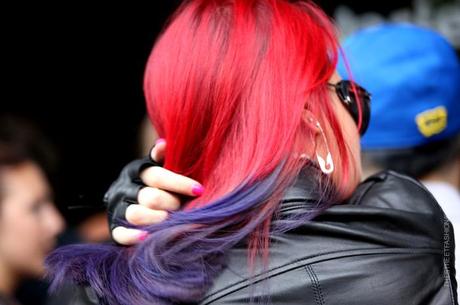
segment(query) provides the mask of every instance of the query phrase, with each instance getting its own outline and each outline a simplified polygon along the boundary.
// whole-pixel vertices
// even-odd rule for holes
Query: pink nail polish
[[[162,143],[166,143],[166,140],[163,138],[158,138],[155,143],[155,145],[162,144]]]
[[[192,193],[197,196],[198,196],[202,195],[204,191],[204,187],[202,185],[198,184],[197,184],[192,187]]]
[[[144,231],[140,232],[138,236],[138,240],[143,241],[148,237],[149,233],[147,231]]]

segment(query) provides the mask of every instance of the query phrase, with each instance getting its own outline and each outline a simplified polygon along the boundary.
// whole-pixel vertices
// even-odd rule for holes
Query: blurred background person
[[[358,31],[346,39],[343,44],[345,55],[351,65],[353,77],[371,92],[373,101],[371,109],[372,117],[367,134],[362,138],[363,162],[365,175],[370,175],[380,170],[390,169],[407,174],[421,180],[435,197],[454,226],[456,244],[460,245],[460,63],[454,49],[441,35],[429,29],[407,24],[385,24]],[[347,78],[348,74],[343,63],[338,67],[342,76]],[[460,254],[457,246],[456,252],[457,261],[456,266],[458,283],[459,258]],[[449,241],[449,247],[454,247],[453,241]]]
[[[36,126],[27,120],[19,117],[5,114],[0,117],[0,304],[15,304],[20,303],[24,305],[59,304],[77,304],[71,298],[71,289],[67,287],[59,292],[58,296],[48,296],[48,283],[42,279],[44,274],[44,259],[48,253],[58,245],[79,242],[102,242],[110,239],[106,215],[101,204],[97,206],[86,205],[69,206],[67,213],[73,215],[87,214],[79,223],[69,226],[64,232],[65,222],[54,202],[54,193],[52,186],[57,168],[57,155],[53,148]]]
[[[11,117],[4,116],[0,118],[0,304],[19,304],[14,299],[15,291],[24,280],[32,278],[41,278],[44,273],[44,258],[56,245],[58,236],[64,229],[64,221],[53,202],[53,194],[44,169],[50,169],[52,159],[45,143],[31,125]]]

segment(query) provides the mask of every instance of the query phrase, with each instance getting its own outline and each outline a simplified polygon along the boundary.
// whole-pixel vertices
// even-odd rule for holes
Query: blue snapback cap
[[[428,29],[408,24],[383,24],[355,32],[343,42],[342,47],[354,80],[369,91],[372,95],[370,125],[361,142],[363,150],[384,149],[400,149],[422,145],[454,136],[460,132],[460,63],[454,49],[440,34]],[[338,71],[344,80],[350,78],[342,58],[339,58]]]

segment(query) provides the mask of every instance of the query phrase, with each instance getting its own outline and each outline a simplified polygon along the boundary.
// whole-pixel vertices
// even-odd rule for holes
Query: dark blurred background
[[[92,209],[67,210],[68,206],[90,205],[95,207],[100,206],[103,194],[125,163],[137,157],[138,130],[145,113],[142,86],[143,68],[155,39],[167,18],[180,1],[176,0],[151,1],[148,5],[111,4],[101,9],[89,6],[61,7],[26,4],[2,11],[2,46],[6,53],[2,56],[1,71],[3,81],[0,112],[15,114],[30,119],[38,125],[56,147],[59,160],[57,170],[52,176],[57,202],[70,224],[75,224],[91,213]],[[459,1],[435,0],[360,3],[349,1],[320,1],[319,3],[331,16],[335,17],[344,34],[356,29],[382,20],[406,20],[431,26],[447,34],[452,42],[459,48],[460,23]]]

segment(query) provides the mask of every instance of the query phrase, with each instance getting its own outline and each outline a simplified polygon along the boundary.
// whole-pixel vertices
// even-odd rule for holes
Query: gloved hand
[[[133,161],[124,167],[120,174],[119,178],[114,182],[106,193],[104,198],[108,211],[109,222],[112,238],[118,243],[124,245],[131,245],[139,242],[143,240],[147,237],[147,232],[141,230],[120,226],[120,221],[127,220],[130,224],[137,225],[147,225],[157,223],[166,219],[169,212],[179,209],[181,204],[180,196],[183,195],[196,197],[202,194],[203,188],[201,184],[194,180],[184,176],[176,174],[161,167],[159,163],[163,161],[166,147],[166,142],[160,138],[152,150],[149,157]]]
[[[113,182],[109,189],[105,194],[103,200],[106,205],[109,219],[110,231],[116,228],[121,220],[126,220],[125,215],[127,209],[129,205],[138,203],[137,199],[139,191],[145,186],[140,178],[141,171],[151,166],[159,166],[159,164],[151,160],[147,157],[144,158],[132,161],[123,168],[117,180]]]

